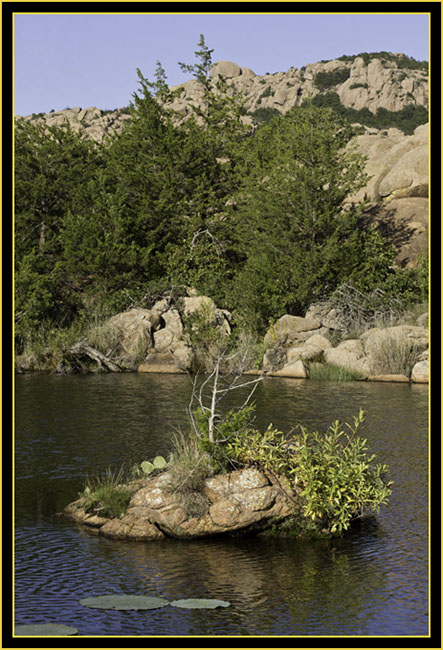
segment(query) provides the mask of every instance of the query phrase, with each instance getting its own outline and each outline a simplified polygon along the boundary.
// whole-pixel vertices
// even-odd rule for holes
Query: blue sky
[[[91,106],[107,109],[127,106],[138,87],[136,67],[151,80],[159,60],[166,71],[169,86],[186,81],[190,76],[181,72],[177,62],[195,63],[194,55],[200,35],[204,34],[207,45],[213,50],[213,61],[228,60],[250,68],[258,75],[280,71],[338,57],[344,54],[380,51],[401,52],[418,60],[428,60],[428,15],[400,13],[344,14],[297,14],[288,12],[283,13],[215,14],[137,14],[61,14],[15,13],[14,20],[14,114],[23,115],[78,106],[83,108]],[[296,3],[287,6],[296,8]]]

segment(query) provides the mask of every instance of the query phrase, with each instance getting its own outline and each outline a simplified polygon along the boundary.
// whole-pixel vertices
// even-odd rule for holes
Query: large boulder
[[[199,313],[205,321],[210,321],[213,326],[219,328],[221,333],[229,335],[231,332],[230,322],[232,318],[231,314],[226,310],[218,309],[212,299],[206,296],[192,295],[181,298],[177,303],[184,321]]]
[[[143,362],[138,365],[138,372],[145,373],[179,374],[185,372],[188,366],[183,362],[181,357],[170,352],[160,353],[153,350],[147,356]]]
[[[411,377],[412,382],[417,383],[429,383],[429,363],[427,359],[426,360],[420,361],[415,364],[412,370]]]
[[[360,338],[366,355],[372,356],[388,341],[397,340],[395,341],[408,340],[420,353],[424,351],[428,348],[429,340],[429,331],[424,327],[409,325],[399,325],[397,326],[382,328],[372,328],[362,334]]]
[[[226,61],[217,62],[210,70],[209,74],[210,78],[219,75],[225,78],[232,78],[240,76],[242,74],[242,70],[240,66],[234,62]]]
[[[352,340],[346,340],[340,343],[337,347],[324,350],[324,358],[326,362],[358,373],[363,377],[367,377],[370,373],[371,368],[368,360],[364,352],[362,344],[359,340],[354,339]]]
[[[146,309],[138,308],[134,308],[116,315],[108,320],[103,327],[104,332],[106,330],[115,337],[121,349],[123,356],[128,359],[133,359],[138,357],[152,347],[152,336],[151,311]]]
[[[183,325],[179,313],[176,309],[172,308],[162,314],[163,323],[163,327],[154,333],[153,337],[155,350],[160,353],[173,352],[181,340],[183,332]]]
[[[401,325],[387,328],[373,328],[362,334],[360,338],[373,375],[382,374],[402,374],[409,377],[412,369],[410,364],[428,349],[428,330],[424,327],[409,325]]]
[[[309,372],[307,368],[301,359],[297,359],[288,363],[278,370],[269,372],[268,374],[269,376],[289,378],[303,379],[307,379],[309,376]]]
[[[305,318],[301,316],[294,316],[286,314],[276,321],[269,329],[264,338],[264,343],[266,347],[288,346],[288,345],[306,341],[311,336],[317,333],[322,324],[317,320],[312,318]]]

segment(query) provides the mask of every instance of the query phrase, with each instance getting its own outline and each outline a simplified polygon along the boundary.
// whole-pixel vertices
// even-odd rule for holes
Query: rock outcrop
[[[211,77],[222,75],[232,90],[242,92],[245,100],[245,108],[252,112],[260,108],[275,109],[283,113],[300,104],[307,98],[326,92],[336,92],[344,106],[358,110],[364,108],[375,114],[380,107],[390,111],[398,111],[409,105],[427,107],[429,102],[428,72],[424,69],[401,67],[400,55],[393,55],[390,59],[373,58],[367,62],[361,57],[355,57],[353,61],[334,60],[311,63],[299,69],[292,67],[286,71],[256,75],[254,71],[230,61],[222,61],[215,63],[210,72]],[[88,136],[102,142],[107,134],[120,129],[125,120],[130,117],[128,109],[103,110],[93,107],[84,108],[76,107],[49,113],[28,116],[24,119],[41,121],[51,125],[60,125],[66,120],[77,130],[84,129]],[[203,97],[202,89],[194,78],[182,84],[170,88],[179,94],[170,106],[183,116],[190,111],[190,103],[198,103]],[[318,81],[323,77],[322,84]]]
[[[139,308],[132,308],[125,312],[117,314],[104,323],[94,334],[91,340],[91,345],[96,340],[107,342],[109,350],[108,357],[123,370],[137,370],[141,372],[182,373],[191,369],[196,351],[191,348],[185,326],[193,315],[200,314],[223,336],[231,334],[231,314],[226,310],[218,309],[212,300],[205,296],[195,295],[194,289],[189,289],[188,295],[181,297],[173,304],[170,299],[165,298],[156,302],[151,309]],[[191,325],[194,329],[199,327],[198,322]]]
[[[299,106],[308,96],[313,97],[325,91],[337,93],[342,104],[346,107],[358,110],[365,108],[374,114],[380,107],[390,111],[398,111],[408,105],[428,106],[428,75],[424,69],[399,68],[399,62],[394,57],[390,60],[374,58],[367,63],[362,57],[357,57],[352,61],[333,60],[311,63],[300,69],[292,68],[285,72],[268,73],[262,76],[256,75],[251,69],[242,67],[233,62],[223,61],[216,63],[211,70],[211,76],[222,75],[232,88],[243,93],[247,110],[252,111],[262,108],[275,109],[284,114],[294,106]],[[195,81],[192,80],[171,89],[182,89],[182,94],[171,106],[185,114],[190,100],[199,99],[196,95]],[[323,75],[323,86],[318,82]]]
[[[415,383],[427,383],[429,379],[428,353],[429,339],[428,329],[420,324],[414,325],[400,325],[383,328],[374,327],[367,330],[358,338],[347,338],[334,347],[325,334],[332,335],[337,331],[334,310],[326,310],[313,305],[303,317],[284,315],[270,328],[264,338],[265,351],[262,368],[267,375],[300,378],[308,378],[310,363],[327,363],[356,373],[363,379],[382,381],[411,381]],[[417,323],[425,323],[424,314],[417,319]]]
[[[429,193],[429,125],[425,124],[416,128],[413,135],[406,136],[397,129],[389,129],[385,131],[374,131],[368,130],[366,134],[357,136],[351,144],[366,157],[366,172],[370,178],[366,186],[357,193],[347,198],[346,203],[358,203],[364,200],[368,202],[367,214],[369,218],[379,224],[387,238],[393,243],[397,251],[396,262],[399,266],[413,266],[419,254],[428,250]]]
[[[276,477],[267,476],[252,467],[206,479],[202,490],[194,493],[182,493],[169,472],[165,472],[152,479],[138,482],[126,512],[121,518],[102,517],[85,511],[85,499],[81,498],[67,506],[64,511],[65,516],[106,536],[119,539],[150,541],[170,537],[187,539],[230,534],[238,534],[263,531],[275,523],[294,515],[296,504],[293,493]]]

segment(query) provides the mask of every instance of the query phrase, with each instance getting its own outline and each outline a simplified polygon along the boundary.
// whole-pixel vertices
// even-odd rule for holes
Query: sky
[[[71,107],[110,109],[128,106],[138,86],[137,68],[152,81],[158,60],[163,65],[170,86],[185,82],[191,77],[181,71],[178,62],[195,63],[195,52],[201,33],[212,52],[212,61],[228,60],[251,69],[258,75],[302,67],[307,64],[362,52],[386,51],[405,54],[419,60],[429,60],[428,15],[424,13],[318,14],[275,13],[197,14],[163,13],[152,14],[139,12],[130,14],[94,13],[62,14],[24,13],[16,12],[14,16],[14,111],[16,115],[26,115]],[[298,3],[288,3],[295,8]]]

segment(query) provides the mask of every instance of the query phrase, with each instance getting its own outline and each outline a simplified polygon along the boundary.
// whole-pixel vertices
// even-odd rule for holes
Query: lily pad
[[[170,602],[170,605],[181,608],[211,609],[219,607],[227,607],[231,606],[229,602],[215,599],[206,599],[191,598],[187,599],[182,599]]]
[[[101,609],[126,610],[144,610],[161,608],[169,604],[169,601],[161,598],[150,596],[124,595],[114,595],[112,594],[95,597],[90,597],[79,601],[80,604],[86,607]]]
[[[50,624],[31,624],[19,625],[15,627],[15,635],[20,636],[46,636],[75,635],[78,633],[78,629],[66,625],[49,623]]]

